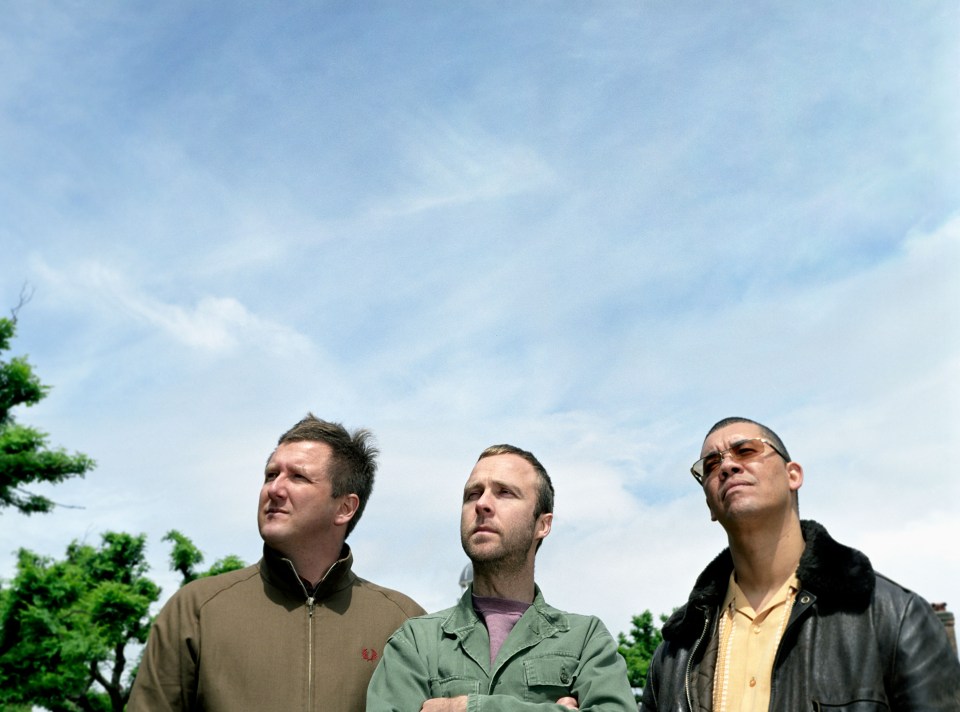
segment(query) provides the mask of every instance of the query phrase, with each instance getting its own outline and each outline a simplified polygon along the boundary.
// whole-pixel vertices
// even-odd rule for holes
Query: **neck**
[[[530,603],[534,601],[535,588],[533,566],[525,567],[521,570],[511,571],[498,571],[484,562],[474,562],[473,594],[478,596],[500,598]]]
[[[795,512],[791,511],[789,515],[778,521],[740,525],[728,529],[728,537],[737,583],[755,610],[760,610],[795,572],[805,546],[799,520]]]

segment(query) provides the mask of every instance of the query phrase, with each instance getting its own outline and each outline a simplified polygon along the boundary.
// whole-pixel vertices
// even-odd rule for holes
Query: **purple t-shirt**
[[[530,607],[531,603],[492,597],[483,597],[472,595],[473,607],[485,624],[489,633],[490,645],[490,663],[492,667],[501,646],[516,623],[526,610]]]

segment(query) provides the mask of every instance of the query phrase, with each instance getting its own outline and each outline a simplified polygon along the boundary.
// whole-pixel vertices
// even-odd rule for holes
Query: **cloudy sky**
[[[11,578],[18,546],[59,557],[74,538],[94,543],[108,530],[147,533],[153,573],[168,596],[176,587],[163,534],[178,528],[214,559],[232,552],[251,562],[260,554],[254,514],[263,465],[279,434],[307,412],[374,430],[383,456],[374,496],[352,540],[360,575],[409,593],[431,611],[452,604],[465,560],[458,539],[459,493],[477,455],[488,444],[508,441],[537,453],[558,487],[554,530],[538,557],[538,581],[555,606],[599,614],[613,632],[627,630],[632,613],[667,612],[683,601],[702,566],[726,544],[688,470],[711,423],[730,414],[760,419],[778,431],[806,472],[800,511],[871,556],[876,569],[960,612],[960,490],[956,465],[960,442],[960,7],[956,2],[724,3],[627,1],[569,2],[23,2],[6,5],[0,32],[0,304],[5,314],[29,290],[10,355],[26,354],[51,392],[44,402],[14,415],[99,463],[87,477],[42,491],[69,507],[43,517],[0,512],[0,578]]]

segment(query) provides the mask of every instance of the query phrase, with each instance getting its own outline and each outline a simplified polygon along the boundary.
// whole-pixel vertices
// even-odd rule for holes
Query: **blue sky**
[[[538,578],[551,603],[600,616],[615,633],[644,608],[664,613],[683,601],[701,567],[726,544],[688,471],[710,424],[727,415],[753,416],[777,430],[806,472],[800,512],[869,554],[879,571],[958,610],[960,487],[952,464],[960,444],[960,90],[960,9],[954,2],[754,4],[611,2],[211,3],[14,3],[0,28],[0,242],[0,304],[15,305],[24,283],[34,295],[22,310],[12,354],[26,354],[52,391],[43,403],[16,416],[49,432],[53,443],[94,456],[98,469],[48,492],[73,507],[42,518],[0,514],[0,577],[10,578],[18,545],[56,556],[75,538],[96,542],[106,529],[148,533],[153,572],[169,596],[176,584],[161,537],[173,527],[193,538],[211,560],[229,553],[256,560],[255,504],[264,462],[279,434],[306,413],[373,429],[383,452],[372,502],[352,538],[360,575],[409,593],[430,610],[451,604],[464,560],[457,536],[460,490],[478,453],[503,440],[530,449],[543,461],[558,486],[555,529],[539,555]]]

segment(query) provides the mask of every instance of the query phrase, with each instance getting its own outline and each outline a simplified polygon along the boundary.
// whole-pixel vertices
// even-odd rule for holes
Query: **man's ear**
[[[798,463],[792,461],[785,464],[788,476],[788,483],[791,491],[795,491],[799,490],[803,483],[804,474],[802,466]]]
[[[543,540],[550,533],[552,526],[553,513],[543,513],[538,517],[535,528],[534,536],[535,540]]]
[[[359,497],[355,493],[351,493],[344,496],[338,506],[334,521],[335,525],[346,525],[355,515],[359,506]]]

